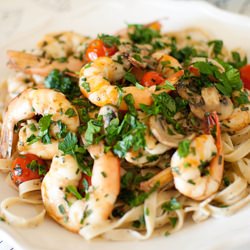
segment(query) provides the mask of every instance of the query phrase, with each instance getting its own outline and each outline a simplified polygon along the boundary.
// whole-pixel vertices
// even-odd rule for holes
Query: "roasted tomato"
[[[17,185],[17,186],[22,183],[30,180],[42,178],[48,170],[44,161],[35,155],[29,154],[25,154],[27,155],[21,155],[16,158],[13,162],[11,168],[11,178],[15,185]]]
[[[145,73],[142,78],[141,80],[141,84],[146,87],[149,87],[155,85],[162,84],[160,83],[164,82],[164,78],[158,73],[154,71],[150,71],[146,73]]]
[[[240,75],[243,82],[244,83],[244,87],[249,90],[250,90],[250,64],[243,66],[240,70]]]
[[[102,40],[98,39],[96,39],[91,42],[87,48],[86,53],[86,59],[90,62],[98,58],[99,57],[108,56],[112,56],[117,51],[117,47],[116,46],[112,46],[110,47],[105,45]]]

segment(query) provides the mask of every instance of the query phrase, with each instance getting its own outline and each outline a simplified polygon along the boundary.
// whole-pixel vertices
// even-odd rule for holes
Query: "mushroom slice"
[[[149,120],[149,123],[150,129],[152,133],[159,142],[167,146],[177,148],[180,141],[181,141],[184,139],[184,135],[179,134],[175,133],[171,125],[168,124],[162,116],[158,115],[156,116],[151,116]]]

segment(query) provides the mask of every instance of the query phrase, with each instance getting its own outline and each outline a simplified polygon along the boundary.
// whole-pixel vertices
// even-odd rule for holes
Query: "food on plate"
[[[201,29],[191,28],[175,32],[163,32],[159,21],[147,24],[132,24],[114,35],[102,34],[92,38],[72,32],[51,33],[45,36],[31,52],[8,50],[8,66],[15,71],[1,86],[1,92],[0,115],[1,132],[0,147],[1,151],[0,171],[7,175],[8,182],[18,191],[18,197],[8,197],[1,202],[1,219],[15,226],[34,226],[42,222],[46,213],[65,229],[79,234],[88,240],[100,236],[110,240],[146,240],[155,233],[168,235],[181,229],[189,213],[195,222],[200,222],[212,217],[230,216],[250,202],[249,186],[250,180],[250,68],[245,53],[238,49],[228,51],[222,40],[213,39]],[[24,218],[8,208],[17,204],[43,206],[34,217]]]

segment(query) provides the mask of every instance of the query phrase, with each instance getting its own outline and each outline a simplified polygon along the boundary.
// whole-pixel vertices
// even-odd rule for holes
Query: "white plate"
[[[72,29],[88,35],[94,35],[98,33],[112,33],[124,26],[124,22],[135,23],[142,23],[165,17],[169,18],[165,22],[166,25],[165,30],[175,30],[190,26],[194,26],[203,28],[212,34],[215,38],[223,39],[229,48],[240,47],[248,51],[250,57],[250,20],[249,18],[225,12],[203,2],[166,1],[162,0],[142,1],[123,1],[107,0],[105,1],[94,1],[90,2],[74,1],[74,7],[71,11],[54,15],[49,12],[42,22],[18,35],[12,38],[6,43],[1,45],[0,58],[4,58],[6,49],[17,49],[30,48],[45,32]],[[187,223],[182,230],[168,237],[158,237],[142,242],[109,242],[101,240],[96,240],[91,242],[87,242],[82,238],[65,230],[48,218],[42,225],[34,229],[28,229],[12,228],[4,223],[0,223],[0,232],[5,239],[11,241],[16,249],[43,249],[49,250],[88,249],[95,250],[100,249],[105,250],[142,249],[146,250],[155,249],[250,249],[250,206],[243,209],[233,216],[221,219],[210,219],[205,222],[199,224]],[[16,195],[15,191],[11,190],[5,183],[2,174],[0,177],[0,200],[12,195]],[[2,79],[8,71],[1,62],[0,74]],[[26,1],[21,1],[22,5]]]

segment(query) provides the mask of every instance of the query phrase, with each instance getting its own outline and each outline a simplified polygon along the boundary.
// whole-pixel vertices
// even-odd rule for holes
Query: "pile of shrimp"
[[[112,36],[103,34],[94,39],[72,32],[51,33],[45,36],[31,52],[8,51],[8,66],[17,72],[2,84],[6,91],[0,99],[4,105],[0,106],[1,117],[0,164],[5,165],[0,168],[9,174],[12,184],[19,191],[20,199],[23,203],[33,201],[32,197],[25,199],[23,194],[38,191],[41,199],[33,202],[43,204],[46,213],[67,230],[81,234],[86,240],[101,236],[113,240],[147,239],[156,231],[167,234],[180,230],[184,223],[185,215],[191,212],[196,223],[212,216],[216,217],[231,215],[250,201],[248,185],[250,181],[250,132],[250,93],[242,87],[233,90],[229,95],[225,95],[218,86],[216,75],[208,75],[209,84],[205,84],[202,69],[195,65],[207,65],[223,76],[232,65],[233,59],[229,51],[223,46],[219,52],[215,48],[217,40],[211,40],[207,34],[197,29],[189,29],[174,33],[161,33],[161,23],[157,21],[143,25],[132,25]],[[8,223],[23,226],[38,224],[34,217],[24,223],[23,218],[13,217],[7,209],[9,203],[13,204],[13,200],[4,200],[1,205],[1,215]],[[17,167],[17,160],[28,155],[35,157],[33,161]],[[40,173],[39,160],[45,165],[45,172]],[[34,162],[39,165],[32,169],[29,165]],[[244,95],[244,102],[236,101]],[[69,88],[63,87],[68,83],[72,84]],[[243,53],[237,53],[243,58]],[[27,183],[33,184],[27,188]],[[28,177],[22,178],[25,173]]]

